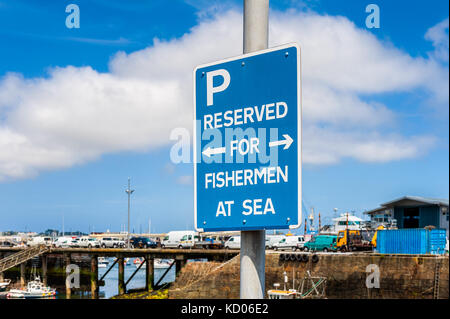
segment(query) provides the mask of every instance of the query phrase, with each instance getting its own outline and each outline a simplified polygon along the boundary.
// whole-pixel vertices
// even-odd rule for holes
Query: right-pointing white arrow
[[[283,145],[285,145],[283,149],[285,150],[288,149],[293,142],[293,139],[287,134],[283,134],[284,140],[277,141],[271,142],[269,143],[269,147],[273,147]]]

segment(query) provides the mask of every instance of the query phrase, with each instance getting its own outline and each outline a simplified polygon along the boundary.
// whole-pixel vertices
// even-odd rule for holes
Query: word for
[[[283,150],[288,148],[295,141],[286,134],[282,134],[283,138],[279,138],[278,128],[260,128],[256,129],[249,127],[244,130],[239,127],[234,128],[226,128],[224,133],[218,130],[206,130],[201,134],[195,136],[198,146],[196,162],[215,163],[258,163],[262,166],[278,166],[278,146],[284,146]],[[192,150],[191,143],[192,139],[190,131],[186,128],[174,128],[170,134],[170,140],[176,141],[170,150],[170,158],[173,164],[186,163],[192,163]],[[206,145],[202,145],[202,141],[210,141]],[[197,128],[201,121],[197,120]]]

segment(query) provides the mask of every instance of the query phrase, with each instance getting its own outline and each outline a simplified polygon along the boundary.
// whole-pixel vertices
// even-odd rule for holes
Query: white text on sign
[[[242,206],[243,210],[241,211],[242,215],[248,216],[253,214],[254,215],[265,215],[269,213],[275,214],[275,210],[271,198],[267,198],[265,201],[262,199],[247,199],[242,202]],[[216,217],[222,216],[226,217],[230,217],[232,214],[232,205],[234,205],[234,201],[219,201],[216,213]]]
[[[238,126],[258,122],[269,121],[284,118],[288,112],[288,107],[287,103],[280,101],[281,102],[270,103],[259,106],[240,108],[212,114],[207,114],[203,116],[204,130],[211,129],[216,129],[224,127]]]

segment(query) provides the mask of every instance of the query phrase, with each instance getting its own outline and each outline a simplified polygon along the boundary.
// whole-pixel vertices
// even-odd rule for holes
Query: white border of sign
[[[253,52],[201,65],[195,67],[193,71],[193,103],[194,111],[193,140],[193,153],[194,175],[194,226],[197,232],[203,232],[204,228],[197,228],[197,147],[197,133],[196,110],[196,73],[198,69],[223,63],[229,62],[283,49],[284,48],[296,47],[298,51],[297,60],[297,73],[298,97],[297,106],[298,120],[297,118],[298,126],[298,156],[299,154],[298,164],[298,225],[289,225],[289,229],[294,229],[300,227],[302,222],[302,136],[303,138],[302,129],[302,103],[301,78],[301,49],[298,43],[293,42],[263,50]]]

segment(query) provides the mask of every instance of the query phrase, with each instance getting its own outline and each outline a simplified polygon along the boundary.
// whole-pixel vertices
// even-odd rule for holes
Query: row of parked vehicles
[[[88,236],[84,236],[80,238],[68,238],[70,239],[58,238],[52,245],[56,247],[66,248],[70,247],[91,248],[123,248],[127,246],[126,241],[120,238],[116,237],[112,237],[94,238]],[[147,237],[131,237],[130,240],[130,248],[155,248],[158,246],[156,242]]]
[[[224,243],[222,240],[212,237],[206,237],[200,236],[200,234],[194,231],[169,231],[166,235],[161,242],[161,248],[177,248],[182,249],[189,248],[194,249],[198,248],[207,249],[220,249],[224,248]]]
[[[125,247],[125,241],[119,238],[113,237],[95,238],[87,236],[77,237],[71,237],[67,236],[59,237],[55,239],[49,236],[37,236],[32,238],[27,242],[27,246],[44,245],[50,246],[58,248],[118,248]]]
[[[373,230],[353,230],[347,229],[338,231],[337,235],[324,234],[320,234],[313,236],[306,237],[304,236],[287,236],[271,246],[265,248],[271,248],[277,250],[289,249],[294,251],[298,250],[309,251],[322,251],[326,252],[331,251],[339,251],[343,252],[352,251],[370,251],[377,247],[377,232],[386,228],[381,226]]]
[[[372,250],[376,245],[376,231],[369,232],[356,230],[347,230],[343,231],[339,231],[338,235],[331,235],[321,234],[313,236],[309,235],[266,235],[266,249],[282,250],[321,251],[339,251]],[[193,249],[197,248],[210,249],[240,249],[240,236],[225,237],[205,237],[194,231],[172,231],[167,233],[161,241],[156,241],[148,237],[140,236],[135,236],[130,239],[130,248],[166,248]],[[27,242],[27,246],[42,245],[42,244],[59,248],[123,248],[128,246],[126,241],[118,237],[109,236],[101,238],[96,238],[88,236],[76,237],[65,236],[54,239],[49,236],[36,236]]]
[[[355,251],[372,250],[376,245],[376,232],[354,231],[356,230],[341,231],[336,235],[319,234],[314,236],[308,235],[307,236],[301,235],[298,236],[294,235],[290,236],[280,235],[270,235],[266,237],[266,249],[282,250],[301,251],[321,251],[325,252],[342,251]],[[232,249],[240,249],[240,236],[233,236],[224,244],[225,248]]]
[[[336,251],[336,240],[337,236],[328,235],[308,236],[300,235],[298,236],[294,235],[290,236],[280,235],[267,235],[266,238],[266,249],[283,250],[288,250],[295,251],[299,250],[306,251]],[[240,249],[240,236],[234,236],[227,240],[224,245],[226,249]]]
[[[127,241],[118,237],[108,237],[96,238],[88,236],[77,237],[63,236],[55,239],[49,236],[34,236],[26,244],[27,246],[44,245],[60,248],[123,248],[128,246]],[[211,240],[199,241],[197,236],[192,231],[178,231],[174,232],[169,232],[160,244],[148,237],[140,236],[135,236],[130,238],[130,248],[157,248],[158,246],[170,248],[211,248],[212,245],[217,245],[221,248],[218,244]]]

